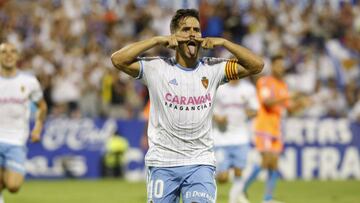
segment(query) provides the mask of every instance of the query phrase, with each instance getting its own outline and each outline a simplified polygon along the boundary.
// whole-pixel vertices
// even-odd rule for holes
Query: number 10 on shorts
[[[163,197],[164,187],[164,181],[160,179],[156,179],[155,181],[153,180],[150,181],[148,187],[148,198],[150,199],[154,197],[155,198],[161,198]]]

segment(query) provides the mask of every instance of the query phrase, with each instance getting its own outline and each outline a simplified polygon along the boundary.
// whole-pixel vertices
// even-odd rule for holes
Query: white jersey
[[[160,58],[155,58],[140,60],[141,68],[138,78],[142,80],[148,87],[150,98],[150,111],[148,131],[149,143],[149,149],[146,155],[145,162],[147,166],[166,167],[203,164],[206,165],[215,165],[215,161],[213,149],[212,124],[213,105],[215,93],[219,85],[227,81],[227,78],[235,78],[229,76],[230,72],[235,66],[235,62],[222,59],[208,58],[204,58],[199,61],[195,69],[189,69],[182,67],[172,58]]]
[[[225,116],[227,119],[227,125],[225,131],[220,131],[214,122],[214,138],[215,146],[226,146],[246,144],[250,143],[251,133],[247,115],[246,114],[246,109],[258,110],[259,106],[255,87],[249,81],[245,80],[241,80],[234,84],[228,84],[221,86],[218,90],[216,98],[216,104],[214,108],[214,114],[221,116]]]
[[[9,144],[18,145],[24,145],[29,135],[30,101],[38,102],[42,97],[42,91],[40,85],[38,81],[34,76],[24,73],[18,72],[16,76],[10,78],[0,77],[0,142]]]

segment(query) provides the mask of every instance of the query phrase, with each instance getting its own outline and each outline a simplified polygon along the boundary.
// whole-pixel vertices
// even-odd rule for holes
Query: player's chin
[[[2,67],[6,69],[12,69],[12,67],[13,67],[17,64],[14,62],[5,62],[7,63],[2,63]]]
[[[186,51],[185,54],[187,58],[192,59],[197,58],[198,54],[198,51],[193,54],[192,54],[188,51]]]
[[[197,57],[197,55],[193,55],[189,54],[188,53],[187,58],[192,59],[198,58]]]

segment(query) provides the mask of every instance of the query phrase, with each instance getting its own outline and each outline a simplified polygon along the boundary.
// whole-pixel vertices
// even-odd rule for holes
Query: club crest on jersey
[[[207,89],[209,81],[208,80],[206,77],[202,77],[201,81],[203,86]]]

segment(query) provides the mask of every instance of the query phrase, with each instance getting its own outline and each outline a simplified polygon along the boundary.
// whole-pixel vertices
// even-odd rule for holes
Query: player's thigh
[[[229,147],[227,146],[222,146],[220,147],[216,147],[215,149],[216,167],[216,172],[218,173],[222,172],[227,171],[230,169],[230,160]]]
[[[248,154],[250,147],[248,144],[242,144],[244,145],[233,146],[230,152],[230,154],[231,166],[236,169],[238,169],[235,171],[238,171],[245,168],[246,166]]]
[[[176,170],[177,167],[169,168],[149,167],[147,177],[147,203],[175,203],[179,202],[180,194],[180,181],[182,177]]]
[[[4,183],[8,191],[14,193],[19,191],[24,181],[24,174],[13,171],[6,169],[4,173]]]
[[[228,181],[229,177],[229,171],[223,171],[221,172],[217,172],[217,173],[216,177],[219,183],[226,183]]]
[[[278,168],[278,162],[280,154],[276,152],[272,152],[274,153],[269,154],[269,169],[273,170],[277,170]]]
[[[9,145],[7,150],[5,151],[7,152],[3,154],[5,162],[4,165],[3,182],[8,190],[11,192],[17,192],[20,188],[24,181],[25,170],[26,152],[26,148],[21,146],[15,146]]]
[[[243,169],[239,168],[234,168],[234,176],[237,177],[241,177],[242,175],[242,173]]]
[[[271,151],[270,152],[272,153],[269,153],[269,169],[276,170],[278,169],[278,160],[281,153],[283,149],[283,142],[279,139],[275,139],[277,140],[273,140]]]
[[[228,175],[231,163],[230,158],[227,147],[216,147],[215,149],[216,165],[216,169],[217,179],[221,182],[226,182],[228,178]]]
[[[266,169],[270,168],[271,158],[271,156],[272,152],[266,151],[265,151],[261,153],[261,167]]]
[[[264,152],[261,154],[262,158],[262,167],[267,169],[276,170],[278,169],[278,161],[280,154],[281,153],[270,151],[266,152]]]
[[[182,197],[184,203],[215,203],[216,199],[216,189],[215,172],[215,168],[212,166],[202,165],[198,165],[200,166],[195,166],[190,170],[188,175],[184,181],[181,189]]]

